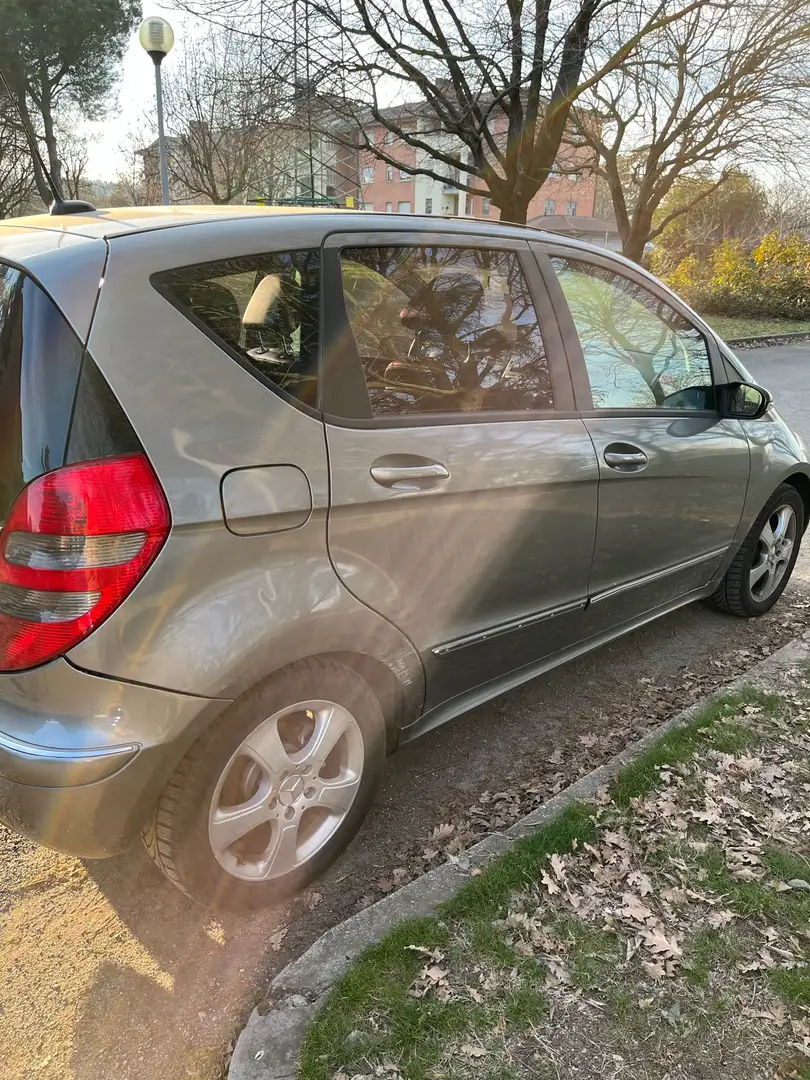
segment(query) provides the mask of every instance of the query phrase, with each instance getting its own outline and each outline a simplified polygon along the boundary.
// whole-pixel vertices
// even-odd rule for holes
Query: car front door
[[[722,371],[713,343],[696,327],[678,301],[650,279],[612,258],[544,244],[537,254],[558,311],[580,411],[595,448],[600,470],[599,516],[588,604],[579,630],[584,638],[677,604],[706,586],[720,567],[733,540],[742,513],[749,476],[749,444],[739,421],[722,418],[717,410],[713,367]]]
[[[585,601],[595,534],[598,468],[590,437],[575,411],[570,378],[555,318],[535,262],[526,242],[451,234],[368,231],[329,237],[324,249],[326,326],[323,408],[330,465],[331,499],[328,527],[329,554],[345,586],[407,634],[422,655],[428,676],[427,709],[510,672],[527,668],[571,642]]]

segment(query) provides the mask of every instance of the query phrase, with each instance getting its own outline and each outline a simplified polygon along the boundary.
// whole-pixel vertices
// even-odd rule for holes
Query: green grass
[[[797,969],[778,969],[770,972],[770,983],[775,992],[785,1001],[805,1007],[810,1007],[810,968],[799,968]]]
[[[674,765],[692,758],[698,749],[710,747],[720,752],[738,753],[749,745],[753,737],[752,730],[736,723],[719,724],[725,717],[747,704],[759,705],[765,715],[774,715],[781,707],[780,698],[749,688],[737,694],[724,696],[711,703],[686,725],[670,732],[620,774],[612,788],[613,801],[620,807],[627,807],[633,799],[642,797],[659,784],[658,771],[662,765]]]
[[[336,985],[327,1004],[305,1037],[299,1068],[299,1080],[328,1080],[342,1067],[355,1074],[371,1059],[396,1063],[406,1080],[427,1080],[451,1038],[491,1027],[501,1018],[509,1025],[525,1026],[542,1017],[547,1006],[542,990],[544,967],[513,949],[492,922],[507,908],[511,896],[536,882],[549,857],[595,839],[597,831],[591,807],[575,802],[549,825],[537,829],[465,886],[432,917],[399,924],[384,940],[366,950]],[[750,728],[726,719],[745,704],[757,704],[766,716],[779,710],[780,699],[751,689],[715,700],[684,726],[669,733],[619,775],[611,789],[615,803],[624,808],[660,784],[660,767],[684,762],[708,747],[731,754],[743,750],[754,736]],[[407,993],[425,963],[425,955],[407,948],[410,944],[445,951],[455,976],[474,962],[517,973],[518,983],[482,1006],[465,1000],[443,1002],[432,997],[416,999]],[[566,931],[574,948],[569,949],[573,982],[585,992],[601,983],[615,966],[618,944],[610,935],[571,919]],[[701,857],[710,877],[733,893],[736,908],[763,910],[765,889],[729,877],[721,851],[717,861],[710,850]],[[733,934],[707,934],[692,944],[692,979],[697,983],[708,980],[712,964],[734,954]],[[614,1013],[628,1012],[630,999],[622,1001],[621,987],[616,988]],[[783,904],[796,895],[769,892],[767,900]]]
[[[708,985],[712,971],[722,964],[733,965],[744,956],[742,943],[734,930],[730,928],[726,928],[718,930],[707,928],[693,935],[687,942],[685,952],[685,972],[687,981],[696,986],[704,986]]]
[[[721,337],[729,339],[770,334],[810,332],[810,321],[798,321],[782,319],[760,319],[711,315],[702,316],[717,332]]]

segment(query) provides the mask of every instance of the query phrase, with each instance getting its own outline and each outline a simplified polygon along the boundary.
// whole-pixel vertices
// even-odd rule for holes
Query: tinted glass
[[[65,464],[141,451],[142,447],[129,421],[115,396],[90,355],[86,353],[83,360],[74,410],[70,428]]]
[[[68,428],[81,359],[81,345],[57,307],[37,285],[18,270],[0,263],[0,523],[4,518],[23,486],[43,473],[63,465]]]
[[[567,300],[582,346],[595,408],[645,408],[714,409],[714,394],[707,342],[701,332],[663,300],[627,277],[601,266],[574,259],[553,258],[552,262]]]
[[[512,252],[444,247],[376,247],[344,250],[341,254],[343,288],[348,317],[363,368],[373,415],[459,412],[544,410],[552,407],[551,379],[538,319],[517,254]]]
[[[316,405],[318,364],[320,270],[318,251],[298,251],[243,257],[162,272],[152,277],[153,283],[185,313],[198,320],[222,343],[238,354],[249,369],[259,373],[290,395],[312,406]]]

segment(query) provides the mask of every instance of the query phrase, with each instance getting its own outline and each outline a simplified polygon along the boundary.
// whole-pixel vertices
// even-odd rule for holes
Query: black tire
[[[788,484],[782,484],[776,490],[763,508],[712,597],[714,604],[722,610],[740,617],[749,618],[764,614],[775,605],[788,583],[798,556],[804,527],[804,505],[801,497],[794,487]],[[760,601],[752,592],[749,577],[758,548],[759,537],[768,518],[784,505],[791,506],[796,516],[796,536],[786,570],[774,591]]]
[[[246,912],[270,905],[293,895],[327,870],[356,834],[373,799],[386,756],[385,722],[378,700],[366,682],[355,671],[331,659],[313,658],[289,666],[238,699],[190,749],[169,779],[143,831],[143,840],[151,857],[170,881],[195,901],[212,908]],[[244,739],[266,718],[296,702],[318,697],[335,702],[349,710],[362,733],[363,765],[359,789],[346,816],[332,837],[306,862],[282,877],[248,883],[228,873],[215,858],[209,841],[208,826],[209,809],[222,772]]]

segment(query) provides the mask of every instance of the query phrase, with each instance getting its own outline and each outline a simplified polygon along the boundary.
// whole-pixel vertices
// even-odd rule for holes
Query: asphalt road
[[[38,848],[0,829],[0,1079],[5,1080],[210,1080],[217,1075],[228,1040],[270,975],[333,923],[409,875],[442,844],[431,837],[437,825],[460,822],[474,805],[497,826],[499,813],[518,812],[521,799],[540,798],[616,751],[628,739],[742,670],[810,624],[810,557],[804,556],[782,602],[773,613],[752,623],[724,616],[705,605],[692,605],[495,701],[405,749],[391,760],[377,803],[358,839],[316,890],[295,905],[244,918],[213,916],[193,906],[161,878],[138,845],[121,859],[89,864]],[[810,445],[810,345],[744,352],[743,359],[757,380],[770,389],[783,413]],[[483,796],[484,791],[504,794],[500,801]]]
[[[810,447],[810,379],[807,374],[810,357],[810,343],[800,343],[780,347],[739,351],[741,360],[755,378],[773,395],[775,405],[783,417]]]

